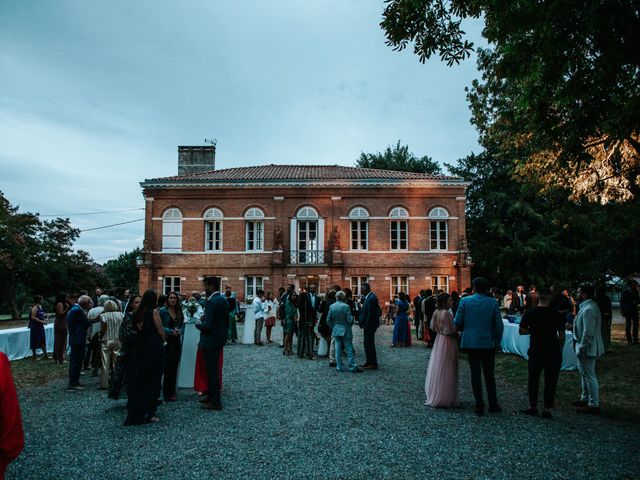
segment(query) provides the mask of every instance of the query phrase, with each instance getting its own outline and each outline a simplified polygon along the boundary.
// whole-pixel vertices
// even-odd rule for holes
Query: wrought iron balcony
[[[328,259],[327,251],[323,250],[289,250],[287,258],[288,262],[286,263],[293,265],[309,265],[326,264]]]

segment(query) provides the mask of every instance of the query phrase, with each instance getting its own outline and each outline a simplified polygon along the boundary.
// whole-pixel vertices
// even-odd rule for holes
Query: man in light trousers
[[[353,319],[349,307],[345,302],[346,294],[342,291],[336,292],[336,302],[330,306],[327,321],[328,326],[332,329],[332,336],[335,340],[335,346],[336,368],[339,373],[345,371],[342,361],[342,353],[343,345],[347,353],[349,365],[349,371],[353,373],[359,373],[364,371],[357,367],[352,342],[353,336],[352,331]]]
[[[255,322],[254,339],[254,343],[257,345],[263,345],[261,338],[262,330],[266,316],[264,301],[265,297],[264,291],[260,289],[256,291],[256,295],[253,300],[253,305]]]
[[[573,332],[575,342],[574,346],[577,357],[578,367],[581,379],[581,397],[579,401],[573,402],[573,406],[578,406],[577,413],[600,414],[599,395],[599,386],[595,371],[596,359],[605,352],[601,331],[601,314],[597,303],[593,300],[594,288],[590,285],[583,285],[578,290],[578,296],[581,302],[578,313],[574,321]]]

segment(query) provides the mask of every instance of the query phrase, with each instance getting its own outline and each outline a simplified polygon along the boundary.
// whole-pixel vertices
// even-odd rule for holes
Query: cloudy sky
[[[86,229],[142,218],[144,203],[138,183],[143,179],[177,174],[177,145],[200,145],[205,138],[217,138],[217,168],[279,163],[336,164],[352,165],[361,152],[378,152],[400,140],[418,155],[429,155],[439,162],[450,162],[479,149],[463,91],[477,75],[474,58],[452,69],[435,59],[423,66],[410,50],[399,54],[386,46],[379,24],[384,2],[371,0],[258,1],[183,0],[176,2],[113,0],[106,1],[66,0],[0,0],[0,190],[22,210],[70,217],[75,227]],[[143,224],[139,222],[82,233],[75,246],[88,251],[100,263],[142,244]],[[474,22],[465,26],[473,41],[479,41],[480,24]],[[86,212],[118,212],[86,216]]]

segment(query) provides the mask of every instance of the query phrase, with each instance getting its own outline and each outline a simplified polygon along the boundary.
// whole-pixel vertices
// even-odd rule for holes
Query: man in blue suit
[[[381,311],[378,300],[375,294],[371,290],[371,286],[367,283],[362,284],[362,292],[364,301],[360,316],[359,325],[364,331],[364,347],[366,358],[366,362],[362,367],[368,370],[378,370],[378,364],[375,343],[375,333],[379,326]]]
[[[473,280],[474,294],[461,299],[454,321],[455,327],[462,332],[460,347],[467,351],[471,374],[472,387],[476,405],[475,411],[478,416],[484,415],[484,403],[482,389],[481,372],[484,372],[485,381],[489,405],[489,412],[494,413],[502,411],[497,399],[495,376],[495,351],[500,345],[504,327],[497,300],[488,295],[489,285],[487,279],[480,277]]]
[[[201,408],[211,410],[222,410],[220,391],[219,364],[220,355],[227,340],[229,321],[229,304],[221,292],[221,277],[205,277],[204,282],[206,297],[205,309],[202,323],[195,326],[200,330],[200,344],[203,354],[209,386],[209,397],[202,400]]]
[[[84,359],[87,339],[87,332],[91,324],[87,317],[86,313],[92,306],[92,300],[88,295],[83,295],[78,298],[78,303],[74,305],[67,314],[67,320],[69,336],[70,353],[69,366],[69,379],[68,392],[80,391],[85,389],[79,382],[83,359]]]

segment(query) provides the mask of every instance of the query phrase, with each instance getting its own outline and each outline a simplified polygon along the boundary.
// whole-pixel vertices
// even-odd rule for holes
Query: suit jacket
[[[370,328],[377,329],[379,326],[381,311],[378,300],[374,293],[370,292],[365,299],[360,315],[360,319],[359,324],[361,328]]]
[[[82,308],[76,304],[71,308],[67,314],[67,320],[69,336],[69,345],[84,345],[86,342],[87,332],[91,324]]]
[[[421,310],[423,298],[423,297],[419,295],[414,298],[413,303],[415,311],[414,312],[414,326],[418,326],[422,318]]]
[[[224,296],[217,292],[206,300],[204,316],[202,324],[196,324],[196,327],[201,331],[199,344],[202,349],[211,349],[223,347],[226,343],[229,324],[229,305]]]
[[[604,343],[602,337],[602,323],[601,314],[598,306],[594,300],[588,299],[580,304],[580,309],[574,320],[573,334],[575,342],[575,349],[576,353],[583,352],[586,356],[593,357],[597,357],[601,355],[605,352]]]
[[[433,296],[429,296],[424,299],[421,306],[421,312],[422,320],[429,326],[434,313],[436,310],[436,298]]]
[[[330,305],[327,320],[327,325],[331,328],[333,337],[337,337],[348,336],[351,332],[351,326],[353,323],[353,319],[351,314],[351,310],[348,304],[340,301],[337,301]]]
[[[308,297],[312,307],[316,312],[320,312],[321,300],[320,296],[317,293],[313,295],[309,294]]]
[[[454,321],[454,324],[458,330],[462,332],[460,347],[464,349],[492,349],[497,348],[500,344],[504,328],[498,302],[495,298],[482,294],[476,294],[462,298],[458,307]]]
[[[638,317],[639,313],[638,314],[639,295],[637,290],[628,288],[623,291],[620,300],[620,310],[621,314],[625,317],[629,317],[634,318]]]

